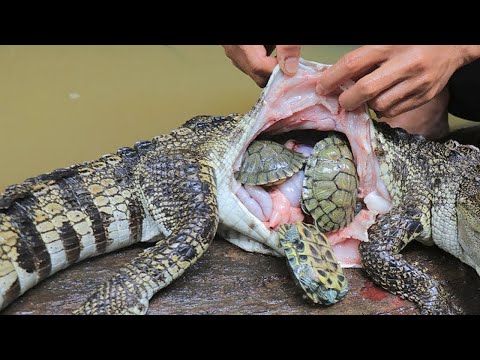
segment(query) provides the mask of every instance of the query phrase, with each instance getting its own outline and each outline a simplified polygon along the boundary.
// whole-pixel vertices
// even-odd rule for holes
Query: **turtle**
[[[241,165],[239,170],[235,176],[238,181],[245,185],[262,185],[269,186],[278,184],[300,171],[305,163],[306,159],[301,153],[290,149],[276,142],[269,140],[258,140],[252,142],[247,149],[242,159]]]
[[[348,293],[348,282],[330,244],[323,232],[329,231],[320,220],[319,214],[325,201],[330,201],[333,197],[334,205],[343,211],[344,219],[339,219],[341,214],[337,214],[334,218],[337,222],[338,227],[344,227],[350,222],[357,210],[356,196],[352,204],[351,198],[356,192],[357,180],[355,167],[353,170],[353,181],[344,174],[350,175],[352,171],[351,166],[352,155],[345,141],[334,133],[329,133],[325,139],[319,141],[315,146],[312,155],[308,158],[299,153],[273,141],[267,140],[259,140],[251,143],[244,156],[236,178],[245,185],[257,185],[270,186],[285,180],[301,170],[306,162],[305,173],[309,171],[309,180],[303,187],[303,192],[307,192],[308,196],[307,200],[314,200],[318,202],[311,209],[303,208],[304,213],[311,214],[315,221],[314,225],[300,222],[291,224],[281,224],[277,230],[280,243],[285,253],[288,267],[292,274],[295,281],[304,291],[306,296],[316,304],[331,305],[341,300]],[[314,181],[324,172],[328,173],[328,183]],[[313,201],[307,201],[307,205],[312,205]],[[335,191],[339,192],[338,196],[332,193]],[[324,211],[328,216],[331,212]],[[334,191],[330,190],[334,186]]]
[[[299,222],[292,224],[283,224],[279,226],[278,231],[280,243],[285,252],[288,267],[296,283],[303,289],[306,296],[316,304],[331,305],[336,303],[345,297],[349,289],[348,282],[342,268],[339,264],[332,248],[325,235],[314,225]]]
[[[326,232],[342,229],[350,223],[361,208],[361,203],[357,203],[359,181],[352,153],[347,140],[339,133],[332,132],[315,145],[311,155],[306,162],[301,204],[303,211],[312,215],[319,230]]]

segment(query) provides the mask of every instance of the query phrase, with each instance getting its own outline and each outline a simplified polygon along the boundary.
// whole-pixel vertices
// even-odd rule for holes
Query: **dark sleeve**
[[[459,69],[454,73],[449,82],[450,99],[448,109],[449,113],[464,119],[475,121],[480,121],[480,60],[477,60]]]

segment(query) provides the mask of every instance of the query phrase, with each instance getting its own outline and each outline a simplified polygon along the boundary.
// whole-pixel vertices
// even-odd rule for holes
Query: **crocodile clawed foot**
[[[438,292],[434,294],[430,300],[425,302],[420,306],[421,314],[424,315],[461,315],[465,312],[456,304],[453,296],[445,291],[442,287],[438,286],[437,288]]]
[[[421,308],[421,314],[424,315],[461,315],[465,313],[457,306],[453,304],[436,304],[433,306],[425,306]]]
[[[77,310],[72,313],[75,315],[144,315],[148,312],[149,303],[148,299],[136,296],[132,293],[124,292],[110,293],[102,292],[103,288],[100,289],[100,290],[91,295],[85,303]]]
[[[148,310],[148,301],[139,301],[135,304],[131,306],[126,307],[122,306],[116,306],[115,304],[100,306],[94,306],[91,302],[87,302],[84,304],[77,310],[72,313],[75,315],[145,315]]]

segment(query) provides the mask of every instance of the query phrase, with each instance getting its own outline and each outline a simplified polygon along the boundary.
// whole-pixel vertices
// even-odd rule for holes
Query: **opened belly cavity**
[[[368,210],[359,195],[356,171],[351,159],[347,158],[349,151],[340,147],[335,142],[338,136],[330,133],[318,133],[317,139],[303,144],[300,140],[306,133],[298,132],[299,139],[290,139],[282,144],[282,137],[272,136],[268,143],[258,140],[247,150],[239,170],[234,176],[238,179],[247,179],[250,185],[240,183],[236,195],[250,213],[260,220],[270,231],[276,231],[280,225],[301,222],[315,224],[328,238],[341,265],[345,267],[357,267],[361,264],[358,249],[359,242],[368,240],[367,228],[375,221],[375,212]],[[299,162],[303,165],[294,169],[284,170],[292,166],[289,161],[295,161],[295,155],[304,158]],[[312,141],[318,141],[314,149]],[[375,203],[380,201],[370,196]]]
[[[295,77],[286,77],[278,71],[274,73],[260,101],[250,114],[256,119],[253,137],[234,164],[234,187],[239,201],[271,231],[276,231],[281,224],[301,222],[314,224],[326,235],[342,267],[361,267],[358,244],[368,240],[368,229],[375,221],[377,215],[388,212],[392,204],[387,189],[380,178],[378,161],[374,150],[375,142],[372,121],[364,108],[349,112],[342,109],[338,102],[338,96],[320,96],[315,91],[316,78],[327,66],[303,61]]]

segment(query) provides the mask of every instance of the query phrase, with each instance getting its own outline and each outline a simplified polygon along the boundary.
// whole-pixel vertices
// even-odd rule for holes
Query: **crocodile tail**
[[[106,154],[98,160],[83,163],[67,169],[61,169],[27,180],[21,184],[8,187],[4,194],[0,194],[0,311],[26,291],[54,273],[84,259],[118,249],[142,240],[142,230],[145,218],[145,213],[131,180],[132,167],[150,142],[140,142],[133,148],[124,148],[119,150],[118,154]]]

